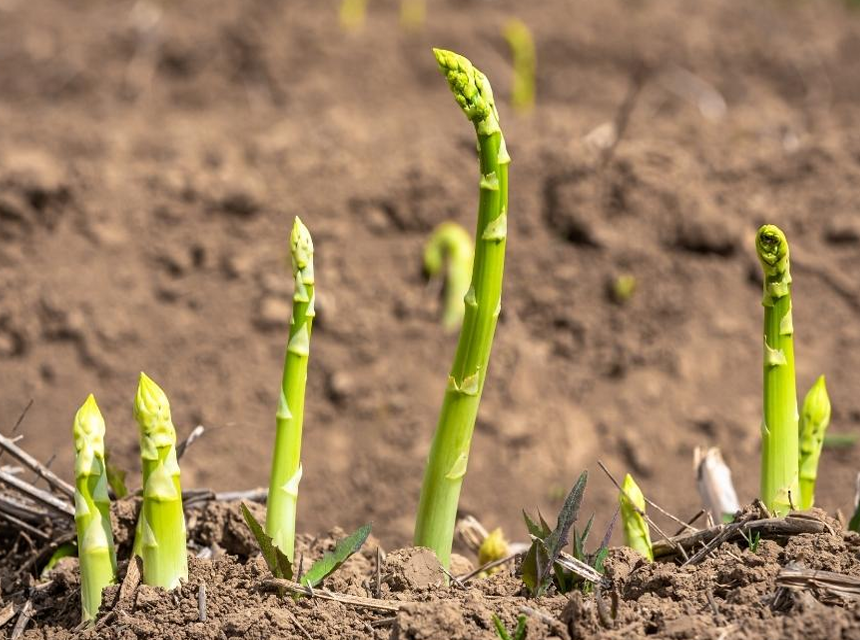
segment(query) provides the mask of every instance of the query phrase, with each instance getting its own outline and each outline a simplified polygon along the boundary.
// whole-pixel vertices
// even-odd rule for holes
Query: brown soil
[[[511,630],[521,612],[527,615],[528,638],[579,638],[623,640],[629,638],[717,638],[790,640],[859,637],[860,611],[856,606],[828,606],[834,599],[804,591],[790,591],[775,585],[778,572],[791,562],[808,568],[860,576],[860,535],[849,533],[806,534],[779,540],[762,539],[754,552],[746,545],[724,544],[697,566],[679,567],[671,563],[649,563],[632,551],[621,547],[612,551],[606,566],[607,580],[598,596],[574,592],[570,597],[555,594],[536,599],[528,598],[512,568],[468,583],[468,588],[444,587],[438,563],[427,549],[403,549],[382,556],[377,589],[376,550],[380,543],[373,537],[323,585],[326,590],[368,598],[401,607],[397,612],[373,611],[326,600],[290,597],[279,594],[261,557],[253,554],[253,545],[235,504],[212,503],[191,513],[189,533],[191,549],[214,551],[212,559],[191,559],[189,581],[173,593],[139,584],[139,574],[105,590],[102,612],[95,628],[79,629],[79,590],[77,559],[65,559],[36,586],[26,579],[3,582],[14,585],[10,600],[20,605],[28,596],[33,604],[33,621],[23,637],[34,640],[166,638],[182,639],[251,638],[358,638],[442,640],[496,639],[491,616],[498,615]],[[337,528],[318,538],[300,537],[296,552],[312,561],[345,534]],[[133,520],[117,519],[119,537],[133,530]],[[201,620],[201,584],[205,595],[205,620]]]
[[[733,470],[742,501],[756,496],[760,409],[760,284],[750,236],[764,220],[783,226],[792,241],[798,384],[801,392],[825,372],[834,406],[832,433],[856,432],[860,421],[860,398],[852,385],[860,363],[860,291],[851,277],[860,260],[860,127],[860,18],[837,2],[685,2],[681,0],[588,2],[430,1],[424,30],[410,33],[399,26],[397,2],[371,1],[366,28],[350,35],[339,30],[335,2],[85,2],[0,0],[0,415],[9,426],[31,398],[35,401],[22,428],[28,448],[68,477],[71,469],[70,421],[87,392],[95,392],[109,423],[108,443],[117,462],[136,470],[137,439],[129,408],[139,370],[146,370],[167,390],[182,434],[203,423],[208,432],[183,461],[184,485],[234,490],[266,484],[291,282],[283,266],[290,219],[299,213],[315,235],[320,310],[312,348],[300,510],[301,530],[349,529],[371,518],[384,546],[408,544],[424,462],[455,341],[439,329],[437,297],[420,276],[419,249],[433,225],[450,217],[473,227],[476,187],[472,134],[435,69],[429,46],[445,46],[469,55],[494,82],[513,163],[505,304],[461,503],[464,510],[518,537],[522,506],[552,512],[581,469],[603,458],[617,474],[631,470],[651,497],[684,517],[699,509],[690,465],[694,445],[718,444]],[[511,68],[499,29],[516,14],[533,29],[539,55],[537,110],[519,117],[507,107]],[[817,502],[832,512],[851,510],[855,451],[827,449]],[[713,86],[728,105],[722,118],[680,96],[678,87],[694,87],[684,69]],[[593,473],[587,505],[606,523],[614,510],[615,489]],[[609,156],[595,151],[595,128],[623,119],[623,139]],[[638,288],[628,304],[613,303],[606,288],[616,275],[634,273]]]

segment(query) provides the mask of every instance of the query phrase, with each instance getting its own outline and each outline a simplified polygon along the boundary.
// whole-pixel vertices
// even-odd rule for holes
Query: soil
[[[529,599],[513,566],[471,581],[465,587],[443,585],[443,575],[433,553],[425,549],[402,549],[378,555],[383,561],[376,571],[378,540],[373,537],[319,588],[399,607],[397,611],[377,611],[317,598],[295,598],[279,592],[240,518],[238,504],[213,502],[191,511],[189,519],[190,548],[198,555],[191,558],[188,581],[172,593],[140,584],[139,568],[121,562],[122,584],[106,588],[98,623],[86,629],[79,626],[79,576],[76,558],[65,558],[36,584],[26,576],[4,578],[8,600],[20,606],[29,597],[33,619],[23,638],[34,640],[175,638],[180,639],[260,638],[358,638],[442,640],[497,639],[491,618],[496,615],[512,630],[519,615],[527,615],[527,638],[597,639],[660,638],[756,639],[855,638],[860,634],[860,608],[851,601],[845,602],[814,591],[790,590],[775,584],[780,570],[788,565],[860,576],[860,535],[841,531],[836,520],[826,522],[832,532],[760,540],[755,547],[725,543],[699,564],[681,567],[671,562],[651,563],[625,547],[612,549],[606,565],[606,579],[599,592],[555,594]],[[319,537],[299,536],[297,554],[311,562],[346,534],[337,527]],[[120,503],[115,528],[120,539],[127,539],[134,528],[133,503]],[[458,558],[462,570],[469,569],[469,559]],[[16,558],[5,556],[1,566],[8,567]],[[253,504],[258,518],[264,510]]]
[[[595,468],[600,458],[618,475],[630,470],[650,497],[685,518],[699,509],[691,465],[695,445],[717,445],[732,468],[742,502],[757,495],[761,349],[760,278],[751,236],[763,221],[781,225],[792,243],[798,387],[801,394],[824,372],[833,403],[832,434],[858,432],[860,398],[851,383],[860,364],[860,289],[852,277],[860,262],[860,68],[860,17],[840,2],[631,0],[522,2],[465,0],[428,1],[428,20],[418,32],[400,26],[394,0],[370,2],[365,27],[349,34],[338,26],[336,2],[256,0],[252,3],[0,0],[0,412],[6,433],[31,398],[33,403],[20,429],[26,448],[69,478],[72,466],[70,420],[87,393],[94,392],[105,415],[113,460],[137,475],[137,434],[129,409],[140,369],[167,389],[181,436],[200,423],[207,431],[183,461],[183,485],[232,491],[266,485],[291,286],[285,265],[289,224],[299,214],[315,235],[318,309],[309,374],[299,528],[312,533],[374,521],[374,532],[388,549],[408,545],[426,455],[456,338],[440,330],[438,291],[421,276],[420,247],[435,224],[451,218],[473,228],[477,180],[472,129],[457,111],[428,50],[436,45],[466,53],[493,81],[511,156],[511,213],[504,304],[461,503],[462,511],[520,538],[522,507],[552,513],[583,467],[593,471],[585,508],[606,524],[615,510],[615,489]],[[508,107],[512,70],[500,29],[515,14],[532,28],[539,56],[535,112],[519,116]],[[857,450],[827,448],[816,502],[831,512],[851,512]],[[614,278],[630,273],[637,290],[622,304],[609,294]],[[621,140],[606,147],[614,124]]]

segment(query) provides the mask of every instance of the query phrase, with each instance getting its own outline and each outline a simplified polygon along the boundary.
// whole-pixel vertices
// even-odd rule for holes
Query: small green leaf
[[[565,501],[559,514],[556,527],[545,540],[548,556],[548,561],[543,571],[549,572],[553,564],[567,543],[571,528],[577,519],[580,506],[583,498],[587,480],[587,471],[583,471]]]
[[[359,550],[371,532],[371,524],[368,523],[349,536],[339,541],[332,552],[328,552],[313,564],[309,570],[300,580],[303,585],[312,587],[317,585],[328,576],[338,569],[348,558]]]
[[[512,640],[504,625],[502,621],[496,614],[492,614],[492,621],[495,627],[497,634],[501,640]]]
[[[248,526],[255,538],[265,561],[267,565],[274,577],[288,580],[292,580],[293,576],[293,572],[291,562],[283,552],[274,544],[272,539],[258,522],[244,503],[241,503],[242,514]]]
[[[121,499],[129,495],[125,480],[127,473],[124,469],[112,464],[110,460],[111,456],[109,451],[106,451],[104,456],[107,479],[109,485],[117,499]]]
[[[39,577],[44,578],[48,572],[52,570],[60,560],[66,557],[77,557],[77,546],[75,542],[68,542],[59,546],[53,553],[41,573]]]
[[[539,512],[538,514],[541,525],[534,522],[525,510],[523,510],[523,514],[526,525],[530,535],[542,539],[546,538],[550,534],[551,530],[544,521]]]
[[[517,625],[514,635],[514,640],[525,640],[527,632],[527,617],[522,614],[518,616]]]

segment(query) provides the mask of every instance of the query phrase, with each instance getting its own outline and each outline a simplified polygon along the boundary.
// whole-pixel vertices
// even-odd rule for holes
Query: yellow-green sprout
[[[624,531],[625,545],[636,551],[652,562],[654,558],[648,525],[644,517],[646,503],[642,492],[630,474],[627,474],[622,484],[622,490],[619,495],[622,522]]]
[[[506,539],[501,528],[497,528],[490,532],[481,544],[478,551],[478,565],[481,566],[506,558],[510,553],[508,541]],[[495,567],[490,569],[485,573],[490,574],[500,571],[501,567]]]
[[[367,0],[342,0],[340,8],[339,17],[341,26],[344,30],[353,31],[362,27],[365,21]]]
[[[764,289],[762,303],[764,311],[762,455],[761,476],[761,498],[768,509],[780,516],[786,515],[799,500],[799,442],[794,358],[789,247],[783,232],[776,226],[764,225],[757,232],[755,242],[757,252],[764,274]]]
[[[447,331],[454,331],[461,325],[465,311],[464,299],[470,287],[474,252],[474,247],[470,234],[460,225],[453,222],[442,222],[434,231],[424,248],[424,269],[430,277],[436,276],[444,271],[444,300],[443,325]]]
[[[800,418],[800,439],[799,444],[800,454],[799,469],[801,498],[800,503],[801,509],[808,509],[813,507],[818,465],[826,431],[830,421],[831,413],[831,405],[825,382],[825,378],[822,374],[810,389],[805,398]]]
[[[312,326],[315,315],[315,284],[313,261],[313,244],[310,232],[296,216],[290,238],[292,269],[295,280],[292,312],[280,391],[280,398],[276,416],[276,432],[267,503],[266,532],[283,554],[292,561],[294,556],[297,500],[302,471],[300,460],[306,385]]]
[[[140,432],[140,444],[143,474],[143,502],[139,523],[140,547],[143,564],[143,579],[145,584],[172,589],[188,578],[186,542],[186,530],[181,496],[180,471],[176,455],[176,434],[172,420],[168,398],[162,389],[144,373],[141,373],[133,410]]]
[[[86,621],[94,619],[100,608],[103,588],[116,581],[116,556],[110,521],[110,504],[104,453],[105,422],[93,396],[89,395],[76,414],[73,426],[73,433],[76,453],[75,466],[75,516],[81,577],[82,620]]]

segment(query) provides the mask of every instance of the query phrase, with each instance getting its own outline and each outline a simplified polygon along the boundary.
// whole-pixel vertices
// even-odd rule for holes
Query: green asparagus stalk
[[[311,235],[300,219],[296,216],[290,238],[293,274],[295,279],[295,290],[293,298],[293,308],[276,420],[276,435],[267,504],[266,531],[272,538],[275,545],[292,561],[294,556],[295,528],[298,488],[302,475],[300,456],[308,362],[312,323],[315,316],[314,305],[314,286],[313,245]]]
[[[458,103],[476,129],[481,177],[475,253],[471,284],[465,299],[465,315],[438,422],[426,467],[416,522],[414,544],[433,549],[443,566],[448,567],[460,491],[467,467],[469,451],[501,303],[502,282],[507,231],[508,168],[509,160],[490,84],[486,77],[465,58],[452,52],[434,48],[436,59]]]
[[[507,23],[504,29],[504,36],[512,52],[514,73],[511,100],[513,108],[522,113],[530,111],[534,105],[536,64],[536,57],[534,41],[529,27],[521,20],[514,18]]]
[[[762,301],[764,308],[763,408],[762,441],[761,498],[768,509],[780,516],[786,515],[800,498],[798,478],[798,419],[796,395],[790,285],[789,248],[784,233],[774,225],[764,225],[758,231],[756,237],[756,250],[764,272],[764,291]]]
[[[103,588],[116,581],[116,556],[109,515],[110,507],[104,453],[105,422],[93,396],[89,395],[76,414],[73,427],[73,433],[76,453],[75,468],[75,515],[81,576],[82,619],[86,621],[94,619],[100,607]]]
[[[808,509],[814,507],[814,496],[817,477],[818,464],[824,441],[825,433],[829,425],[831,413],[831,406],[825,383],[825,378],[822,374],[811,388],[805,397],[800,418],[800,455],[799,466],[801,505],[801,509]]]
[[[424,248],[424,267],[427,274],[432,277],[445,270],[443,325],[447,331],[452,331],[461,325],[465,311],[464,298],[470,287],[474,250],[472,239],[468,232],[459,224],[452,222],[444,222],[437,226]]]
[[[625,545],[636,551],[652,562],[654,558],[648,525],[644,517],[646,505],[643,493],[630,474],[627,474],[622,484],[622,490],[619,495],[620,506],[625,540]]]
[[[140,429],[140,444],[144,482],[143,487],[143,503],[139,522],[144,582],[149,585],[172,589],[188,578],[185,523],[181,496],[180,473],[176,455],[176,433],[171,417],[169,402],[163,390],[145,374],[141,372],[133,412]]]

